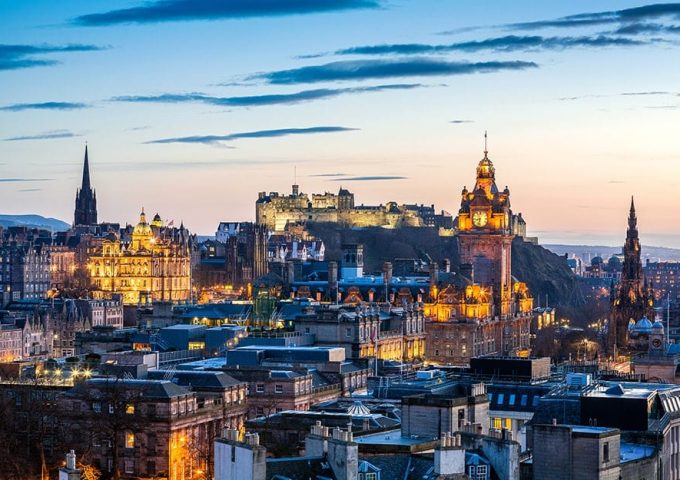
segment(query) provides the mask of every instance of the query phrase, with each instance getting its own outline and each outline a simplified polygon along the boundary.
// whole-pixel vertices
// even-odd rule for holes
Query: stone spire
[[[97,224],[96,192],[91,188],[89,164],[88,148],[86,144],[83,168],[81,188],[77,191],[75,203],[74,220],[74,226],[88,226]]]
[[[81,191],[87,191],[91,190],[89,170],[88,148],[86,144],[85,151],[84,162],[82,180]]]

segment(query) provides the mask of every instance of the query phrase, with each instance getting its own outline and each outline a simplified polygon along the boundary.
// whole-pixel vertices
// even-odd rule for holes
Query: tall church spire
[[[97,224],[96,194],[91,187],[89,168],[89,163],[88,148],[86,144],[83,168],[81,188],[77,191],[75,204],[74,219],[74,226],[89,226]]]
[[[85,149],[84,164],[83,168],[82,181],[81,191],[87,191],[91,189],[90,180],[89,170],[88,147],[86,143]]]

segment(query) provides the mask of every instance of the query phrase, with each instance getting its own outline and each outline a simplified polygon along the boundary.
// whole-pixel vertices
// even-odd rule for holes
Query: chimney
[[[335,428],[332,433],[332,437],[328,441],[328,448],[327,459],[337,480],[358,480],[358,445],[354,442],[352,433],[348,431],[344,431],[339,428]]]
[[[443,262],[444,266],[444,270],[446,273],[450,273],[451,269],[451,264],[450,259],[446,258]]]
[[[81,480],[81,471],[76,468],[76,456],[74,450],[70,450],[70,452],[66,456],[66,464],[65,468],[59,468],[59,480]]]
[[[305,437],[305,455],[311,457],[325,457],[328,451],[328,440],[330,435],[328,427],[324,427],[320,421],[316,421],[315,425],[311,426],[311,432]]]
[[[242,442],[238,429],[224,429],[223,438],[215,440],[214,445],[215,480],[266,480],[266,449],[259,444],[259,435],[255,433],[246,433]]]
[[[442,433],[439,446],[435,449],[434,460],[434,473],[438,476],[447,476],[465,473],[465,451],[461,445],[462,443],[460,434],[455,434],[449,433]]]

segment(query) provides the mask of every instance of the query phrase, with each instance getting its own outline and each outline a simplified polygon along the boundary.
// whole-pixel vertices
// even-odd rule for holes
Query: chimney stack
[[[59,469],[59,480],[81,480],[81,471],[76,468],[76,456],[74,450],[70,450],[70,451],[66,456],[66,466]]]

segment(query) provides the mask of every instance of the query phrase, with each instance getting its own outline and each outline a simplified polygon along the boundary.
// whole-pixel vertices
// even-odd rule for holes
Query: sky
[[[483,155],[485,130],[499,188],[510,187],[513,211],[523,213],[530,233],[545,243],[622,245],[631,195],[635,197],[642,243],[680,248],[680,95],[680,3],[654,4],[629,1],[331,0],[168,0],[137,1],[35,0],[28,2],[0,2],[0,214],[38,213],[71,222],[86,141],[101,221],[135,222],[142,207],[201,234],[213,234],[220,221],[253,220],[258,191],[288,192],[296,178],[304,193],[336,192],[341,186],[354,192],[357,203],[378,204],[389,201],[430,204],[456,214],[462,188],[474,184],[475,166]]]

